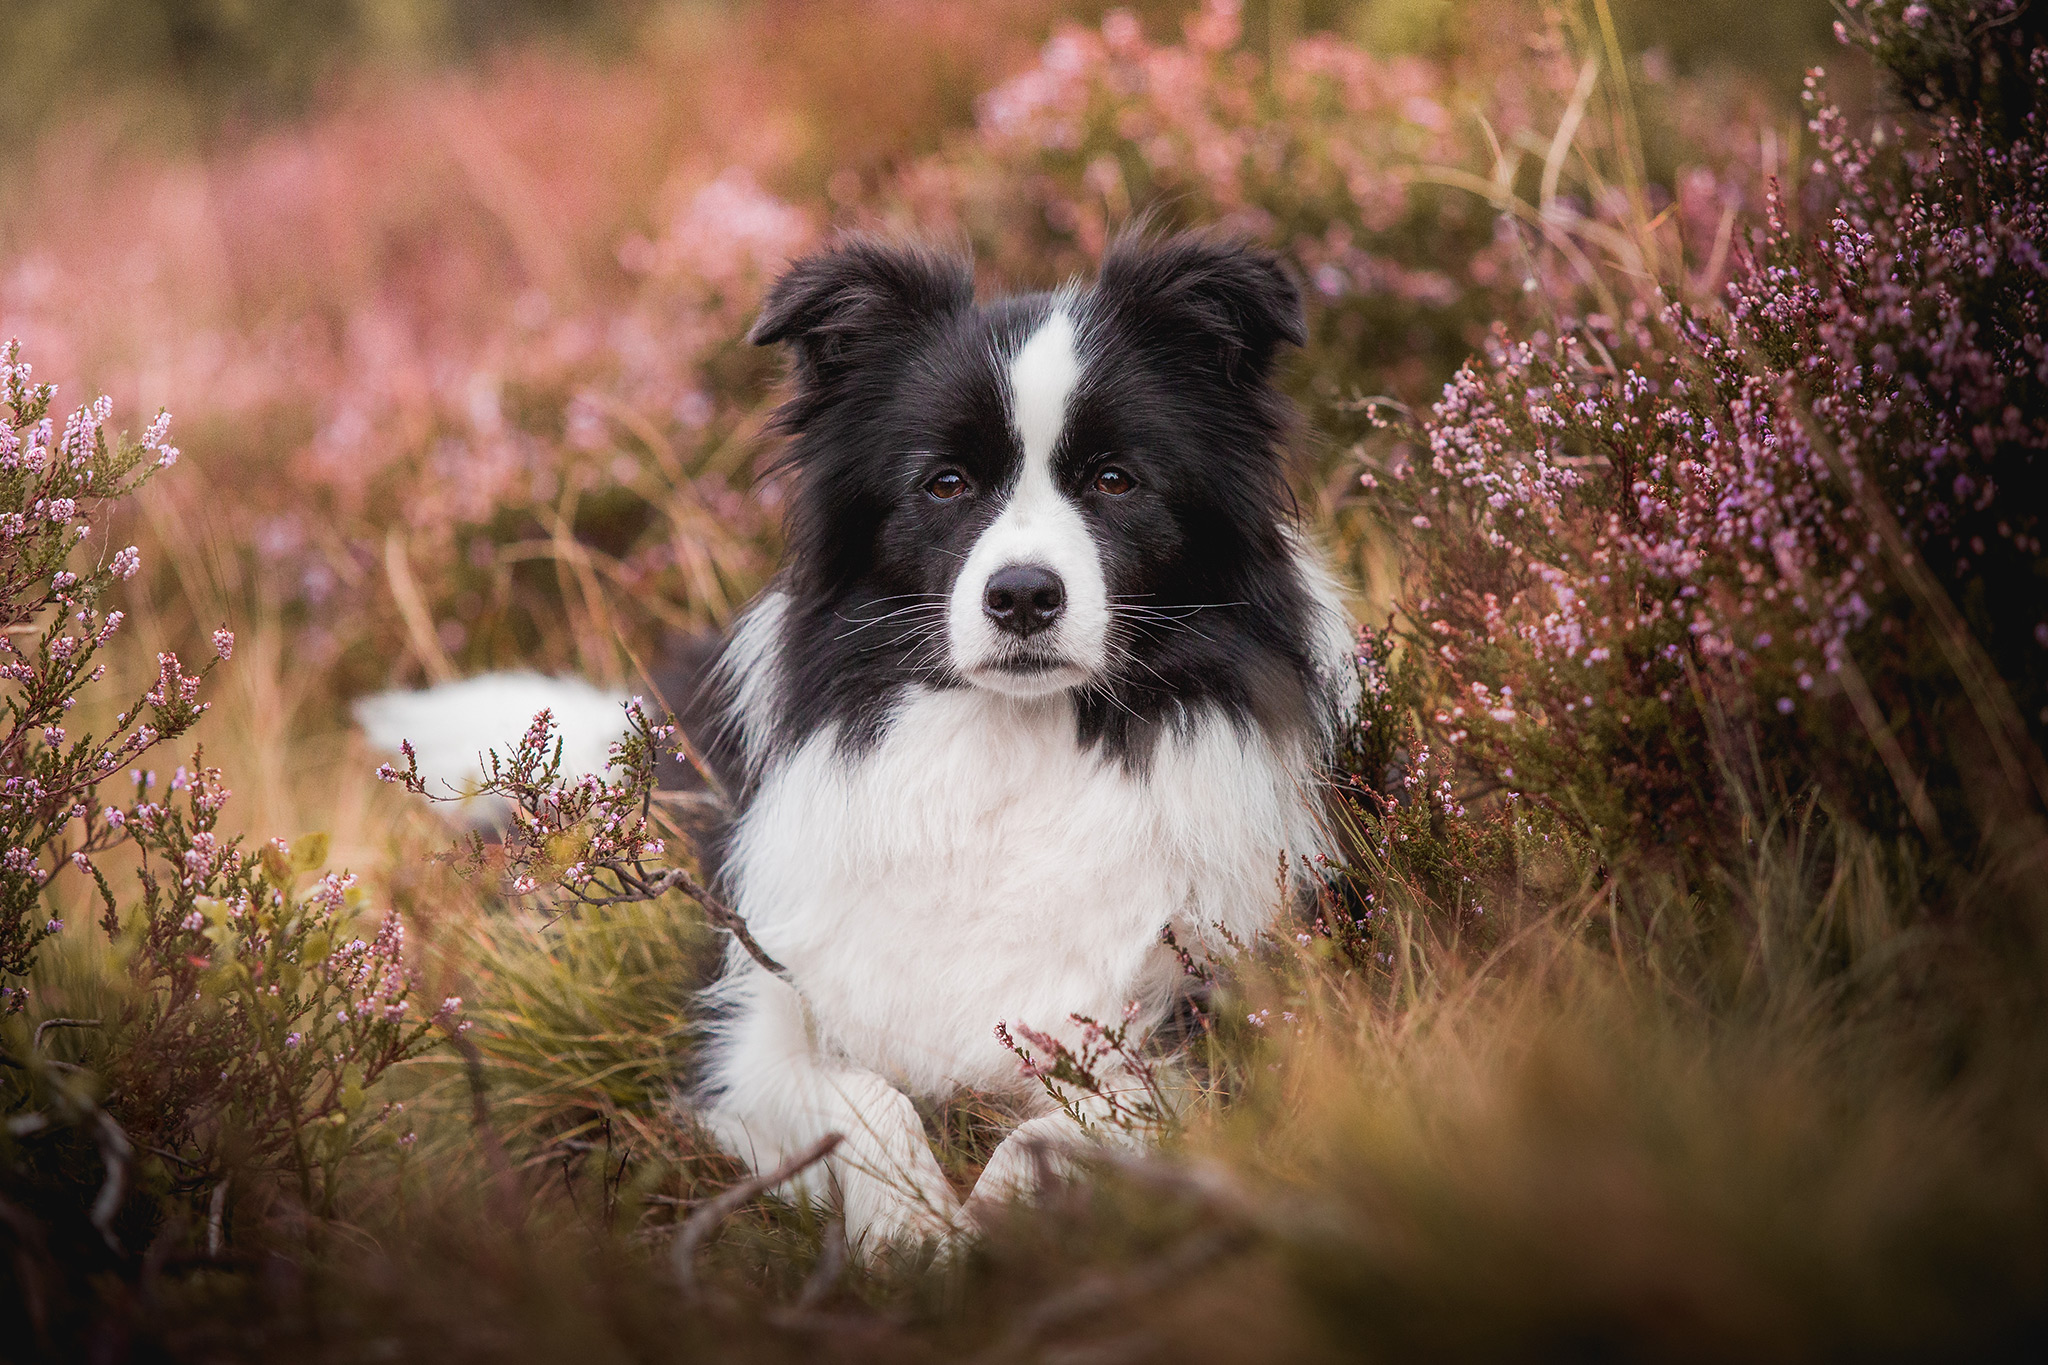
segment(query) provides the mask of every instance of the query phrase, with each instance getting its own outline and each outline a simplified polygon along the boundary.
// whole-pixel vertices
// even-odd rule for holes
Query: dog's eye
[[[941,500],[951,500],[961,496],[969,491],[968,480],[956,470],[946,470],[934,476],[925,486],[925,490],[931,497]]]
[[[1123,471],[1111,466],[1099,472],[1094,481],[1094,487],[1097,491],[1113,497],[1120,497],[1132,491],[1136,486],[1135,480]]]

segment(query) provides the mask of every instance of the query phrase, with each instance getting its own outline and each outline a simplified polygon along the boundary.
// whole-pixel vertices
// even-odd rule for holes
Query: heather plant
[[[1476,779],[1537,801],[1603,850],[1638,842],[1699,851],[1730,825],[1737,785],[1796,791],[1813,775],[1874,828],[1911,830],[1934,846],[1972,839],[1974,770],[1998,774],[1992,804],[2023,811],[2048,796],[2039,761],[2048,637],[2037,594],[2044,414],[2038,285],[2044,185],[2034,124],[2012,138],[1969,109],[1943,114],[1915,143],[1899,125],[1883,129],[1892,152],[1850,136],[1840,112],[1819,103],[1811,123],[1819,148],[1810,197],[1830,204],[1817,230],[1802,230],[1785,195],[1773,194],[1763,231],[1739,256],[1722,313],[1639,293],[1620,314],[1571,314],[1521,339],[1499,330],[1420,423],[1427,456],[1366,478],[1415,549],[1410,642],[1433,669],[1434,724]],[[2034,82],[2048,72],[2037,49],[2027,57]]]
[[[1149,1038],[1131,1032],[1138,1008],[1132,1003],[1123,1019],[1110,1024],[1076,1013],[1067,1020],[1077,1029],[1077,1041],[1071,1044],[1019,1020],[1014,1026],[999,1022],[994,1031],[999,1042],[1017,1057],[1020,1073],[1039,1084],[1046,1096],[1084,1131],[1116,1134],[1126,1138],[1158,1139],[1174,1127],[1175,1106]]]
[[[98,784],[153,749],[186,733],[205,711],[197,692],[213,661],[196,677],[184,674],[174,654],[160,655],[157,684],[115,719],[106,736],[70,732],[79,695],[106,676],[98,656],[122,625],[126,615],[102,602],[116,584],[138,574],[142,556],[134,546],[112,552],[87,544],[96,525],[103,527],[113,506],[179,457],[167,442],[168,418],[160,414],[139,442],[108,440],[103,429],[112,405],[103,397],[71,414],[58,434],[51,416],[54,386],[35,383],[15,341],[0,354],[0,663],[7,731],[0,747],[0,979],[0,1013],[17,1014],[25,1003],[21,984],[42,941],[63,927],[47,910],[46,888],[67,870],[91,878],[112,902],[92,859],[124,837],[120,812],[95,802]],[[216,640],[222,658],[233,646],[224,631]]]
[[[1470,329],[1491,310],[1506,263],[1485,203],[1458,192],[1415,191],[1399,170],[1416,162],[1463,164],[1480,140],[1480,122],[1464,112],[1468,101],[1513,120],[1509,105],[1541,97],[1513,72],[1488,96],[1421,56],[1378,57],[1331,34],[1313,35],[1282,48],[1271,63],[1243,48],[1239,5],[1212,2],[1187,18],[1180,42],[1148,41],[1135,14],[1113,11],[1096,30],[1067,25],[1052,39],[1038,65],[991,91],[981,102],[974,155],[955,168],[954,211],[993,243],[996,261],[1039,273],[1076,270],[1097,257],[1119,222],[1149,211],[1175,224],[1207,224],[1267,241],[1287,252],[1317,296],[1315,359],[1324,385],[1357,384],[1410,388],[1464,351]],[[1379,355],[1359,352],[1368,337],[1402,337]],[[1536,83],[1553,75],[1548,63],[1536,65]]]
[[[86,564],[93,525],[102,524],[155,473],[177,461],[161,414],[139,442],[108,440],[103,428],[112,407],[104,397],[73,414],[54,438],[49,385],[35,385],[16,345],[4,353],[5,698],[12,729],[4,745],[6,1015],[0,1054],[6,1145],[0,1166],[9,1188],[31,1190],[59,1224],[83,1216],[116,1254],[127,1223],[148,1231],[166,1211],[211,1198],[210,1240],[218,1246],[230,1180],[266,1196],[280,1174],[296,1185],[297,1204],[311,1212],[329,1209],[336,1170],[394,1110],[365,1098],[387,1069],[421,1051],[435,1028],[453,1028],[454,999],[420,1012],[413,1003],[402,923],[389,915],[368,940],[350,936],[361,900],[353,876],[320,873],[325,836],[249,850],[219,825],[229,795],[221,773],[196,754],[160,787],[154,770],[130,767],[125,799],[102,794],[122,769],[190,731],[209,709],[200,694],[206,675],[232,656],[235,636],[223,627],[210,640],[214,657],[195,675],[160,652],[154,686],[114,717],[106,735],[66,729],[107,675],[98,657],[124,622],[103,600],[140,567],[133,546]],[[66,932],[58,911],[64,904],[93,905],[104,942],[87,948],[85,924]],[[122,862],[137,862],[138,897],[117,894]],[[94,1174],[74,1158],[81,1143],[98,1156]],[[84,884],[67,898],[58,880],[64,873]]]
[[[160,798],[146,772],[121,820],[142,855],[139,901],[124,913],[110,904],[101,921],[118,975],[100,1005],[102,1042],[84,1053],[105,1087],[104,1105],[138,1143],[163,1163],[161,1175],[172,1190],[196,1192],[235,1179],[259,1195],[280,1175],[307,1212],[330,1213],[340,1166],[372,1140],[407,1140],[401,1103],[371,1100],[370,1091],[389,1068],[426,1050],[436,1032],[460,1032],[455,996],[424,1009],[416,998],[403,921],[393,912],[358,937],[365,899],[354,875],[325,871],[327,839],[318,833],[249,847],[218,830],[228,796],[221,773],[194,757],[192,768],[179,767]]]
[[[731,934],[737,945],[771,973],[784,970],[756,944],[742,919],[702,884],[687,865],[668,854],[672,840],[688,851],[688,831],[655,804],[658,764],[670,755],[695,761],[675,722],[655,722],[637,696],[623,707],[627,733],[610,747],[606,772],[567,778],[562,771],[563,748],[551,710],[539,711],[508,758],[489,751],[481,778],[465,790],[434,791],[420,773],[410,742],[403,744],[404,764],[382,764],[377,776],[416,795],[443,802],[497,797],[509,806],[509,827],[495,848],[487,847],[479,833],[470,837],[470,862],[478,869],[489,864],[512,897],[535,897],[562,910],[583,906],[599,908],[657,900],[675,890],[697,902],[712,925]]]

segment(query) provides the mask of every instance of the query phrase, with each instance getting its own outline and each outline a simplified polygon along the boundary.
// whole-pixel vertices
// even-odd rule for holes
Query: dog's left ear
[[[899,347],[907,334],[969,306],[973,297],[972,265],[962,258],[921,246],[887,242],[870,237],[850,236],[830,247],[796,261],[769,291],[748,340],[757,345],[787,344],[792,351],[799,391],[827,389],[875,345]]]
[[[1189,232],[1160,241],[1147,240],[1140,231],[1122,234],[1107,250],[1097,284],[1097,297],[1143,345],[1184,348],[1193,340],[1207,341],[1218,349],[1224,372],[1233,382],[1256,385],[1268,377],[1279,345],[1303,346],[1307,341],[1300,291],[1274,254],[1244,243]]]

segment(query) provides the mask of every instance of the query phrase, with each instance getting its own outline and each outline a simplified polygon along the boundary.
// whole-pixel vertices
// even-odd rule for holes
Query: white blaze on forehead
[[[948,611],[950,653],[955,667],[974,681],[1007,693],[1033,694],[1070,687],[1099,672],[1105,662],[1109,612],[1100,554],[1080,509],[1059,488],[1052,463],[1082,371],[1076,326],[1068,310],[1059,304],[1028,337],[1007,366],[1011,424],[1021,446],[1022,462],[997,516],[975,543],[956,581]],[[989,578],[1007,566],[1038,565],[1059,574],[1065,589],[1066,609],[1058,623],[1033,642],[1031,653],[1058,658],[1069,666],[1055,671],[1018,675],[987,671],[1017,648],[1015,641],[993,628],[981,606]]]
[[[1009,366],[1013,422],[1022,445],[1027,480],[1037,465],[1049,470],[1051,456],[1065,423],[1067,405],[1081,373],[1074,324],[1064,308],[1056,308],[1026,341]]]

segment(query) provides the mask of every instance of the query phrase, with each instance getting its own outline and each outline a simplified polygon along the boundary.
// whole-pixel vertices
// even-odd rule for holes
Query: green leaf
[[[363,1072],[361,1065],[351,1061],[343,1072],[340,1100],[343,1113],[353,1116],[361,1109],[364,1101]]]
[[[202,973],[197,984],[201,995],[210,1000],[217,1000],[222,996],[245,988],[250,980],[248,972],[239,962],[229,961]]]
[[[292,876],[292,869],[285,856],[272,845],[266,844],[261,849],[260,856],[263,868],[267,877],[274,886],[282,888],[288,885]]]
[[[325,831],[303,834],[292,841],[290,864],[293,873],[315,872],[326,864],[331,839]]]

